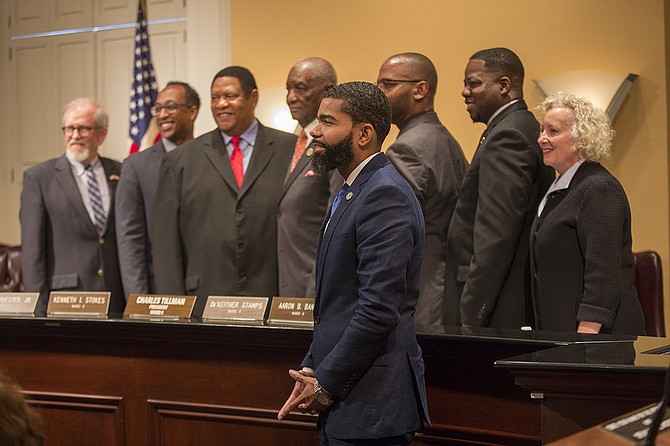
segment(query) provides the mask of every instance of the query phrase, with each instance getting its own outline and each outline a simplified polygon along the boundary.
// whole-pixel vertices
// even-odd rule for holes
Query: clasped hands
[[[293,391],[280,410],[278,414],[278,419],[282,420],[293,410],[297,408],[304,413],[314,414],[327,408],[316,400],[314,394],[314,384],[317,379],[308,372],[303,370],[298,371],[290,369],[289,376],[295,380]]]

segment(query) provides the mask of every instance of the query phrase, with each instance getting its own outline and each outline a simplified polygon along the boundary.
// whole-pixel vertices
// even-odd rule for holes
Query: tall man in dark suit
[[[298,138],[291,163],[287,171],[279,202],[278,223],[279,290],[280,296],[303,297],[314,297],[314,269],[319,231],[330,200],[340,188],[343,180],[335,170],[323,175],[315,175],[309,163],[314,152],[310,132],[317,124],[316,116],[323,92],[337,83],[336,72],[329,62],[321,58],[311,57],[297,62],[290,71],[286,82],[287,94],[287,102],[293,118],[298,121]]]
[[[532,322],[529,258],[529,232],[538,204],[555,176],[544,164],[542,153],[537,143],[539,124],[528,110],[523,98],[524,67],[516,54],[505,48],[493,48],[476,52],[466,65],[463,94],[472,122],[481,122],[487,125],[471,164],[464,177],[448,235],[447,282],[447,323],[455,325],[519,328]]]
[[[168,82],[166,87],[158,94],[156,103],[152,111],[162,136],[161,140],[148,149],[128,157],[124,162],[116,196],[116,228],[122,280],[126,299],[130,293],[153,293],[155,289],[150,234],[154,203],[161,161],[165,153],[188,141],[193,139],[193,129],[200,105],[200,99],[196,91],[185,82]]]
[[[280,194],[296,141],[296,136],[262,126],[254,116],[258,93],[254,77],[245,67],[231,66],[216,74],[211,87],[211,109],[218,128],[186,143],[163,157],[154,211],[152,243],[157,292],[198,295],[194,314],[201,313],[208,295],[274,296],[278,291],[277,254],[277,212]]]
[[[311,132],[315,140],[315,154],[312,164],[316,173],[324,173],[336,167],[346,180],[324,222],[317,255],[315,319],[313,341],[299,371],[288,371],[295,381],[294,390],[277,416],[282,419],[294,408],[320,412],[319,422],[321,445],[407,445],[424,420],[428,420],[422,355],[415,338],[413,315],[419,292],[419,279],[425,231],[421,208],[411,188],[379,150],[391,126],[391,110],[385,95],[371,83],[349,82],[327,90],[318,111],[319,123]]]
[[[398,138],[386,151],[386,156],[412,187],[422,208],[426,226],[426,236],[421,274],[419,299],[416,308],[415,323],[425,325],[443,325],[444,306],[447,230],[456,202],[463,175],[467,167],[467,162],[459,144],[440,121],[434,110],[434,101],[437,85],[437,73],[433,64],[426,56],[416,53],[401,53],[388,58],[380,69],[377,84],[388,98],[392,109],[392,121],[400,130]]]
[[[46,161],[25,171],[21,196],[22,258],[25,291],[41,292],[36,312],[42,313],[47,309],[49,291],[79,290],[80,291],[111,291],[110,313],[117,313],[123,311],[124,303],[118,261],[114,220],[114,195],[120,172],[120,163],[98,156],[98,149],[107,135],[108,117],[100,105],[88,99],[78,98],[66,105],[62,118],[63,130],[66,150],[63,156]]]

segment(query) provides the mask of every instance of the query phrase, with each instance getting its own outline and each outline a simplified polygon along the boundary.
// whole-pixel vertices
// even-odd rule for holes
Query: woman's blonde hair
[[[580,156],[588,161],[599,162],[609,160],[612,156],[612,142],[615,133],[608,117],[603,111],[587,99],[562,92],[558,92],[547,97],[538,107],[543,116],[551,108],[566,108],[573,112],[573,123],[571,129],[571,135],[575,143],[575,149]]]

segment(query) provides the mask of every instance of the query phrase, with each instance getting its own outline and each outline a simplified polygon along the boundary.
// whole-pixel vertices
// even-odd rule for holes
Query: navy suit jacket
[[[151,227],[153,206],[155,199],[161,162],[166,151],[161,140],[148,149],[134,154],[126,159],[122,166],[122,173],[117,190],[115,201],[116,217],[116,229],[122,281],[126,298],[132,293],[154,293],[154,282],[149,229]]]
[[[422,212],[413,190],[389,162],[385,155],[379,153],[364,168],[352,184],[320,238],[317,256],[316,279],[315,325],[312,345],[301,366],[313,368],[320,384],[334,395],[334,404],[320,415],[320,424],[330,438],[352,439],[383,438],[420,430],[422,418],[428,420],[422,355],[415,336],[413,316],[419,293],[419,279],[425,233]]]

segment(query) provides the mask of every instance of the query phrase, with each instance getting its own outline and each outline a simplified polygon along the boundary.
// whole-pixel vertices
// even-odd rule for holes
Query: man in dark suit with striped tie
[[[41,292],[36,312],[43,313],[46,309],[50,291],[76,290],[111,292],[110,313],[123,312],[124,302],[119,271],[114,222],[114,195],[120,172],[120,163],[98,156],[98,150],[107,135],[108,117],[100,105],[89,99],[79,98],[66,105],[62,118],[62,126],[66,149],[65,155],[44,162],[28,169],[24,173],[20,215],[22,231],[22,252],[23,278],[26,291]]]

